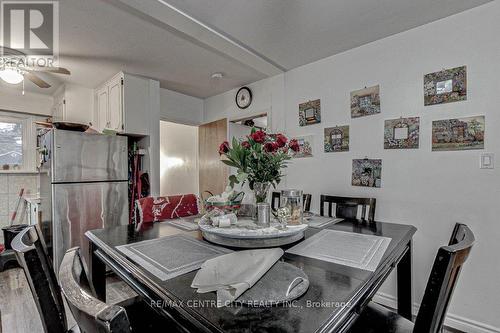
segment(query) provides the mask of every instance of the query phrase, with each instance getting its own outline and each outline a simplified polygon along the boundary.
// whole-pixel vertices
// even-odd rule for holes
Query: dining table
[[[156,223],[143,225],[139,229],[134,225],[127,225],[89,231],[85,234],[89,242],[88,273],[93,290],[101,301],[105,301],[106,289],[106,276],[111,270],[127,284],[155,311],[174,325],[176,331],[184,332],[347,332],[359,316],[364,307],[370,302],[392,271],[396,268],[397,282],[397,313],[411,320],[412,316],[412,239],[417,229],[413,225],[385,222],[358,220],[344,220],[321,228],[310,227],[306,230],[304,239],[282,247],[285,251],[295,245],[299,244],[324,229],[390,238],[390,242],[374,271],[325,261],[286,252],[280,260],[300,268],[309,277],[309,287],[305,293],[293,302],[270,306],[239,305],[235,303],[228,306],[216,307],[216,293],[198,293],[191,285],[197,271],[192,271],[166,280],[162,280],[118,250],[119,246],[180,234],[206,242],[199,230],[187,231],[168,223]]]

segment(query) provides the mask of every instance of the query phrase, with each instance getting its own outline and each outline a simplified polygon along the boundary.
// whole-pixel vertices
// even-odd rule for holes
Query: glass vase
[[[271,183],[267,182],[262,183],[260,182],[256,182],[255,184],[254,182],[253,190],[255,198],[256,204],[259,203],[267,202],[267,196],[269,192]]]
[[[255,199],[255,203],[254,207],[253,218],[255,220],[257,220],[257,204],[267,202],[267,198],[270,188],[271,183],[267,182],[262,183],[260,182],[256,182],[253,186],[253,191]]]

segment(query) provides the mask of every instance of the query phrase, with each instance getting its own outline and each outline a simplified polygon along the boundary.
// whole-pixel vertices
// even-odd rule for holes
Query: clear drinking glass
[[[281,202],[280,207],[285,207],[289,208],[290,216],[288,219],[287,224],[292,225],[299,225],[303,223],[303,190],[290,189],[288,190],[281,190]]]

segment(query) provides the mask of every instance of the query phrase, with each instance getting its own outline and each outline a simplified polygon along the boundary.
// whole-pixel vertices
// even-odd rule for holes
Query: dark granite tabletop
[[[285,253],[283,260],[302,269],[309,276],[310,286],[307,292],[297,300],[284,306],[258,307],[235,306],[219,308],[215,307],[216,293],[199,294],[190,286],[196,272],[191,272],[166,281],[162,281],[123,256],[115,247],[122,245],[179,233],[187,234],[202,240],[201,234],[197,231],[188,232],[176,228],[166,223],[156,223],[145,227],[137,232],[132,225],[90,231],[86,234],[93,246],[109,263],[113,263],[114,270],[141,294],[147,298],[155,306],[161,306],[164,311],[186,325],[192,325],[189,331],[196,330],[227,332],[309,332],[343,331],[347,323],[373,295],[406,251],[416,230],[413,226],[400,224],[376,222],[343,221],[325,228],[364,234],[388,237],[392,239],[377,269],[373,272],[294,255]],[[306,238],[321,230],[310,228],[306,232]]]

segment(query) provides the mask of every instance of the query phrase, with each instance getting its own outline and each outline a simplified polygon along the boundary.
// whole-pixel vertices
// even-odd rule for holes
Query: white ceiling
[[[69,76],[57,75],[57,78],[70,82],[93,88],[121,70],[131,73],[158,79],[163,87],[198,97],[206,97],[264,78],[264,75],[230,58],[186,40],[180,36],[116,6],[115,2],[96,0],[60,0],[60,66],[67,68],[73,73]],[[213,72],[222,72],[226,75],[221,81],[209,78]],[[50,75],[53,79],[56,75]]]
[[[70,82],[93,88],[120,70],[158,79],[162,87],[201,98],[205,98],[272,75],[273,71],[288,70],[465,10],[485,3],[491,0],[83,0],[60,0],[60,65],[72,71],[72,76],[42,74],[43,78],[55,86],[48,90],[36,89],[37,92],[52,93],[60,82]],[[182,22],[164,13],[162,8],[180,12]],[[213,72],[224,72],[224,78],[219,80],[209,78]],[[186,20],[204,29],[186,28]],[[32,84],[27,83],[27,90],[34,90]],[[220,43],[221,36],[227,40]]]
[[[208,0],[166,0],[171,5],[241,42],[278,65],[288,70],[356,47],[442,18],[488,2],[491,0]]]

